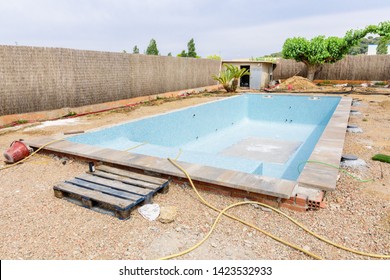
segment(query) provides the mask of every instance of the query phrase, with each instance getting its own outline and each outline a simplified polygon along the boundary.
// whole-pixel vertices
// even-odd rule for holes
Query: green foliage
[[[376,50],[377,52],[377,54],[388,54],[388,45],[390,41],[390,39],[386,37],[380,37],[380,39]]]
[[[387,22],[383,22],[379,23],[374,33],[376,33],[382,37],[386,37],[386,38],[390,39],[390,21],[385,21]]]
[[[172,53],[170,52],[166,55],[168,56],[172,56]]]
[[[323,81],[318,83],[317,85],[320,86],[329,86],[335,83],[331,82],[333,81],[327,80],[323,80]]]
[[[325,60],[326,63],[333,63],[337,61],[342,59],[346,54],[348,49],[344,49],[345,45],[344,47],[345,42],[342,38],[334,37],[328,37],[326,40],[326,44],[325,48],[327,51],[329,55]]]
[[[187,57],[187,52],[186,54],[185,50],[181,50],[183,51],[181,53],[176,56],[178,57]]]
[[[146,51],[146,54],[149,55],[159,55],[159,51],[158,50],[156,41],[153,39],[151,39]]]
[[[275,52],[277,53],[272,53],[268,55],[263,56],[265,57],[270,57],[281,58],[282,56],[282,52]]]
[[[337,37],[332,37],[318,36],[308,40],[302,37],[288,38],[284,43],[282,51],[283,58],[296,60],[296,61],[305,63],[308,68],[308,78],[312,80],[314,79],[314,74],[319,66],[325,63],[333,63],[343,58],[350,50],[353,46],[358,44],[360,40],[370,33],[374,33],[385,37],[390,38],[390,21],[380,23],[377,25],[370,25],[361,30],[350,30],[346,32],[345,36],[341,38]]]
[[[373,156],[372,159],[373,160],[379,161],[383,162],[390,163],[390,156],[382,154],[377,154]]]
[[[212,76],[214,80],[215,80],[222,84],[222,85],[227,92],[232,92],[231,87],[231,83],[233,79],[232,73],[226,70],[220,72],[219,76],[214,75]]]
[[[63,116],[64,118],[69,117],[76,116],[77,114],[77,113],[73,111],[69,111],[66,115]]]
[[[244,68],[240,69],[239,67],[228,64],[224,64],[225,70],[221,71],[219,76],[213,75],[213,79],[216,80],[222,84],[224,88],[227,92],[236,92],[238,84],[239,79],[243,76],[248,75],[250,74],[248,70]]]
[[[139,54],[139,49],[136,44],[133,49],[133,54]]]
[[[187,51],[187,57],[190,57],[197,58],[197,53],[196,53],[194,40],[192,37],[191,39],[187,44],[188,53]]]
[[[283,58],[288,59],[294,59],[298,62],[303,62],[304,60],[308,61],[307,56],[309,41],[302,37],[295,37],[293,38],[288,38],[285,42],[283,46],[282,52]]]
[[[276,62],[278,58],[279,57],[264,56],[262,57],[251,57],[250,60],[252,61],[267,62]]]
[[[351,47],[350,51],[347,53],[350,55],[366,54],[368,51],[368,45],[376,45],[379,43],[380,37],[375,37],[369,36],[364,38],[363,38],[360,40],[358,45]]]
[[[215,55],[209,55],[205,58],[209,59],[218,60],[222,60],[221,56],[217,55],[213,54]]]
[[[195,45],[193,37],[187,44],[187,53],[184,49],[179,55],[178,53],[177,57],[187,57],[200,58],[197,54],[195,49]]]
[[[16,122],[16,124],[23,124],[28,123],[28,120],[22,119],[18,119]]]
[[[233,78],[231,88],[232,88],[232,92],[236,92],[237,86],[238,86],[238,82],[240,78],[246,75],[250,75],[250,72],[245,68],[240,69],[238,66],[234,66],[229,64],[224,64],[224,65],[227,69],[228,72],[229,70],[232,74]]]

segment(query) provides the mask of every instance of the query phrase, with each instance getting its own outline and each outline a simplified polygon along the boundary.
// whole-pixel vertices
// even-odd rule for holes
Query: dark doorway
[[[244,75],[246,76],[241,77],[240,82],[240,87],[250,87],[250,76],[248,75]],[[241,68],[239,69],[247,69],[250,73],[250,66],[248,65],[243,65],[239,67]]]

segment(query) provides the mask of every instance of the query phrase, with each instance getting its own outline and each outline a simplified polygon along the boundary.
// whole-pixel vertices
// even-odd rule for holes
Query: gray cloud
[[[189,39],[194,38],[198,53],[202,56],[213,54],[221,54],[225,58],[258,56],[281,50],[284,40],[289,37],[296,36],[312,37],[320,34],[342,36],[348,29],[359,28],[389,19],[390,5],[389,0],[353,1],[339,1],[331,0],[318,2],[306,0],[298,1],[286,1],[276,0],[272,1],[236,0],[213,1],[163,0],[158,1],[146,0],[129,1],[121,0],[88,0],[52,1],[38,0],[32,1],[22,0],[2,1],[0,3],[0,44],[12,44],[58,47],[111,51],[131,50],[137,44],[142,52],[146,48],[151,38],[156,39],[161,53],[166,54],[171,51],[174,55],[184,50]]]

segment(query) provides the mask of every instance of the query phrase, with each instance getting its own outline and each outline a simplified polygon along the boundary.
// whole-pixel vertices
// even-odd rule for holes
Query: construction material
[[[372,159],[373,160],[379,161],[387,163],[390,163],[390,156],[382,154],[377,154],[373,156]]]
[[[278,89],[298,90],[313,89],[318,89],[318,86],[317,86],[311,81],[307,79],[300,76],[294,76],[290,78],[289,78],[276,87]]]
[[[112,215],[123,220],[129,219],[131,212],[135,206],[141,203],[147,204],[150,203],[152,198],[157,192],[166,193],[169,187],[169,181],[167,180],[106,166],[98,166],[95,172],[88,172],[67,181],[58,183],[53,187],[54,193],[57,198],[64,198],[69,201],[101,213]]]

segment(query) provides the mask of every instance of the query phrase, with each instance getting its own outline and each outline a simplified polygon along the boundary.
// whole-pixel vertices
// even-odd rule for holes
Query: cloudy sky
[[[170,51],[174,56],[185,49],[189,40],[194,37],[198,54],[204,57],[208,55],[219,54],[225,59],[254,57],[280,51],[286,38],[297,36],[310,38],[317,35],[342,36],[349,29],[363,28],[367,25],[390,20],[390,0],[384,0],[303,0],[299,1],[275,0],[269,1],[257,0],[191,0],[55,0],[0,0],[0,45],[18,45],[58,47],[120,52],[124,50],[131,53],[134,45],[138,46],[141,52],[145,50],[151,38],[156,39],[160,54],[165,55]]]

